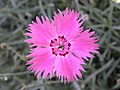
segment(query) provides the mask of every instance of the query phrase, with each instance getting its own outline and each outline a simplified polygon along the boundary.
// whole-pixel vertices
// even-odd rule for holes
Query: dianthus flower
[[[88,60],[88,58],[93,58],[94,56],[90,53],[98,53],[97,48],[98,50],[99,46],[96,42],[98,41],[97,39],[98,37],[97,36],[93,36],[95,32],[95,31],[90,32],[90,29],[84,30],[83,27],[83,19],[77,11],[76,13],[73,9],[69,11],[67,7],[63,14],[60,10],[58,10],[58,14],[54,13],[54,19],[50,21],[47,17],[45,18],[44,19],[41,15],[41,21],[37,16],[36,18],[36,22],[32,22],[32,24],[29,24],[28,28],[28,32],[25,34],[30,37],[30,38],[26,40],[26,42],[31,44],[31,53],[27,56],[32,59],[28,61],[27,60],[27,65],[31,65],[27,68],[33,72],[35,72],[35,74],[38,78],[42,73],[42,78],[44,79],[49,73],[50,77],[51,79],[55,73],[58,78],[65,82],[67,81],[68,82],[76,80],[78,80],[78,76],[79,78],[83,78],[82,77],[81,71],[85,71],[82,65],[85,65],[84,60]]]

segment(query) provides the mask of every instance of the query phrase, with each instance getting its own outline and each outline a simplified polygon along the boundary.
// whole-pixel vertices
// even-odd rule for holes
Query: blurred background
[[[115,0],[0,0],[0,90],[120,90],[120,5],[119,0],[116,0],[119,2],[115,2]],[[65,84],[61,83],[60,82],[56,77],[53,77],[50,81],[48,77],[44,80],[41,80],[41,78],[38,79],[34,77],[33,73],[30,72],[25,64],[28,59],[25,56],[28,54],[29,50],[28,46],[24,41],[27,37],[24,36],[25,30],[30,22],[31,23],[32,20],[35,20],[35,16],[48,16],[49,18],[53,18],[53,15],[54,11],[57,11],[57,8],[63,11],[67,7],[69,7],[69,9],[73,8],[76,10],[81,12],[82,13],[80,14],[85,16],[85,20],[84,24],[85,28],[91,28],[96,31],[96,32],[99,37],[100,53],[96,55],[94,59],[92,59],[88,62],[86,61],[87,64],[84,67],[86,71],[83,75],[83,79],[79,79],[78,83],[74,82],[69,84]]]

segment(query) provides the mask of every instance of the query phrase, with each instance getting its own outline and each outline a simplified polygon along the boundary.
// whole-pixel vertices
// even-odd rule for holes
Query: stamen
[[[58,36],[58,39],[55,38],[53,41],[52,39],[50,45],[52,48],[52,54],[57,55],[55,56],[59,55],[64,56],[70,52],[67,51],[69,51],[71,44],[68,42],[67,41],[65,37],[63,36]]]

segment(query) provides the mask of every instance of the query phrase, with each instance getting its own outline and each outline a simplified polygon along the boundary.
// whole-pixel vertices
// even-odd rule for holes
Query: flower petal
[[[81,75],[80,70],[83,71],[85,71],[81,65],[82,63],[83,65],[83,62],[82,58],[81,60],[72,55],[68,54],[70,55],[64,56],[66,57],[57,56],[55,62],[53,66],[54,66],[54,72],[56,72],[57,77],[61,78],[61,81],[64,81],[65,84],[67,80],[68,82],[73,81],[74,81],[74,79],[78,80],[77,76],[81,78],[82,78],[82,73]]]
[[[48,53],[45,54],[40,56],[38,56],[28,61],[28,62],[26,63],[31,65],[27,68],[33,72],[35,71],[35,76],[36,74],[38,78],[41,74],[42,72],[43,74],[42,78],[44,78],[42,79],[46,78],[47,75],[50,74],[50,78],[52,78],[53,74],[53,64],[55,59],[56,58]]]
[[[84,29],[80,28],[82,29],[78,28],[82,25],[83,21],[82,18],[79,18],[79,13],[75,12],[74,10],[70,11],[69,12],[67,7],[65,11],[63,15],[62,13],[59,9],[59,14],[56,14],[55,12],[54,21],[55,25],[58,35],[62,36],[63,35],[68,38],[69,38],[74,36],[74,38],[79,31],[80,33],[80,29],[81,31]]]
[[[72,45],[71,48],[71,52],[72,52],[85,59],[86,59],[86,57],[92,58],[94,57],[90,54],[93,52],[94,53],[98,53],[97,49],[99,48],[98,44],[96,44],[97,40],[97,37],[92,37],[94,33],[95,32],[89,32],[89,28],[88,30],[86,30],[80,33],[80,36],[77,37],[73,39],[72,43],[71,41]]]
[[[36,17],[36,19],[37,23],[36,23],[32,21],[32,24],[29,24],[28,31],[30,31],[25,34],[30,37],[32,38],[25,40],[27,43],[31,43],[35,45],[33,46],[42,46],[40,45],[44,46],[42,45],[46,46],[49,46],[50,40],[51,39],[55,37],[56,37],[55,26],[54,28],[54,23],[51,23],[48,18],[44,19],[42,16],[42,22],[40,21],[38,17]]]

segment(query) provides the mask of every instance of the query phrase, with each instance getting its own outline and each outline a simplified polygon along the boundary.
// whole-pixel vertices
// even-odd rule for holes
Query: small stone
[[[5,49],[9,46],[5,43],[1,43],[3,44],[0,44],[1,49]]]

